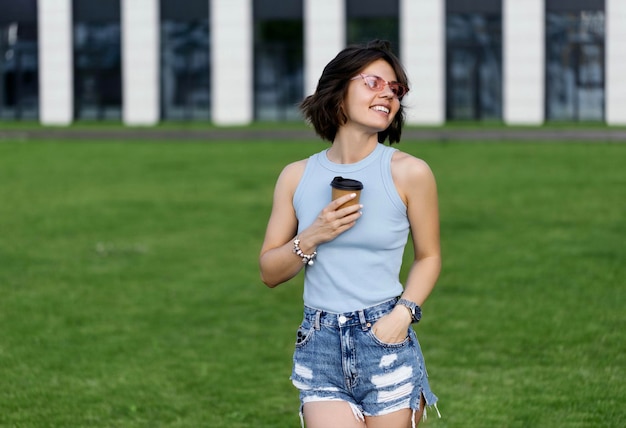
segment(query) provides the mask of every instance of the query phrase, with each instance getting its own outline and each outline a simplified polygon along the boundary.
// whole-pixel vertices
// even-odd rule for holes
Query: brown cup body
[[[332,193],[332,201],[342,196],[349,194],[356,193],[356,197],[343,204],[337,208],[341,208],[354,205],[359,204],[360,196],[363,185],[360,181],[348,178],[344,178],[340,176],[338,176],[333,179],[331,183]]]
[[[341,205],[339,208],[347,207],[353,205],[358,204],[359,202],[361,190],[346,190],[342,189],[332,188],[332,200],[334,200],[342,196],[353,193],[356,193],[357,196],[353,199]]]

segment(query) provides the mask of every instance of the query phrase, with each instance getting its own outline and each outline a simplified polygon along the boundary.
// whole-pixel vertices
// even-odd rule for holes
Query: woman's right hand
[[[342,233],[353,227],[362,214],[362,205],[358,204],[342,207],[343,204],[350,201],[356,197],[356,193],[352,193],[340,197],[330,202],[319,214],[314,222],[305,230],[299,235],[302,242],[315,247],[320,244],[332,240]]]

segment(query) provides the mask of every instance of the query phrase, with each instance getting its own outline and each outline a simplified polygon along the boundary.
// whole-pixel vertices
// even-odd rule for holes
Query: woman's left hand
[[[406,339],[409,327],[411,323],[411,316],[408,310],[403,307],[397,306],[388,314],[380,318],[372,327],[372,331],[377,338],[382,342],[391,344],[400,343]]]

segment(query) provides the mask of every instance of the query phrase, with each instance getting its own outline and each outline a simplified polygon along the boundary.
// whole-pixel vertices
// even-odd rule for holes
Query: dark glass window
[[[485,1],[473,3],[448,0],[447,4],[446,25],[446,114],[447,120],[501,120],[502,116],[502,19],[500,3]],[[475,7],[472,13],[470,6]]]
[[[387,40],[391,43],[394,54],[399,55],[399,0],[391,0],[384,2],[377,0],[347,0],[346,5],[346,32],[347,30],[346,39],[348,44],[363,44],[375,39]]]
[[[120,7],[120,0],[73,0],[74,83],[75,118],[79,120],[83,119],[92,120],[121,119],[122,103]]]
[[[550,12],[579,12],[585,10],[605,10],[605,0],[546,0],[545,2],[546,10]]]
[[[604,56],[605,42],[605,19],[604,10],[590,9],[572,11],[572,4],[565,11],[558,2],[548,2],[548,9],[546,13],[546,119],[556,121],[604,121],[605,84],[604,80],[605,70]],[[577,1],[579,7],[591,6],[604,7],[597,2],[589,2]]]
[[[39,95],[38,74],[37,5],[36,0],[0,0],[0,64],[0,120],[16,120],[23,119],[36,120],[38,116]]]
[[[164,120],[211,120],[210,55],[209,0],[188,0],[182,8],[180,0],[161,0],[160,4],[161,52],[161,115]]]
[[[303,17],[302,2],[286,2],[278,0],[254,0],[254,115],[256,120],[269,121],[300,120],[301,116],[297,106],[303,97],[303,42]]]

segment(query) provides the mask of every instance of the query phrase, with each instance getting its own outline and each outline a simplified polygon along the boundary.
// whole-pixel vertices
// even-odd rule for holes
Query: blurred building
[[[65,124],[86,120],[120,120],[129,125],[149,125],[164,121],[201,121],[223,125],[247,124],[254,121],[300,120],[297,104],[307,94],[312,92],[325,64],[346,45],[378,38],[390,40],[408,71],[412,89],[406,100],[409,124],[438,125],[452,120],[491,121],[513,124],[540,124],[551,121],[590,121],[626,125],[626,0],[169,0],[0,0],[0,121],[37,120],[45,124]]]

